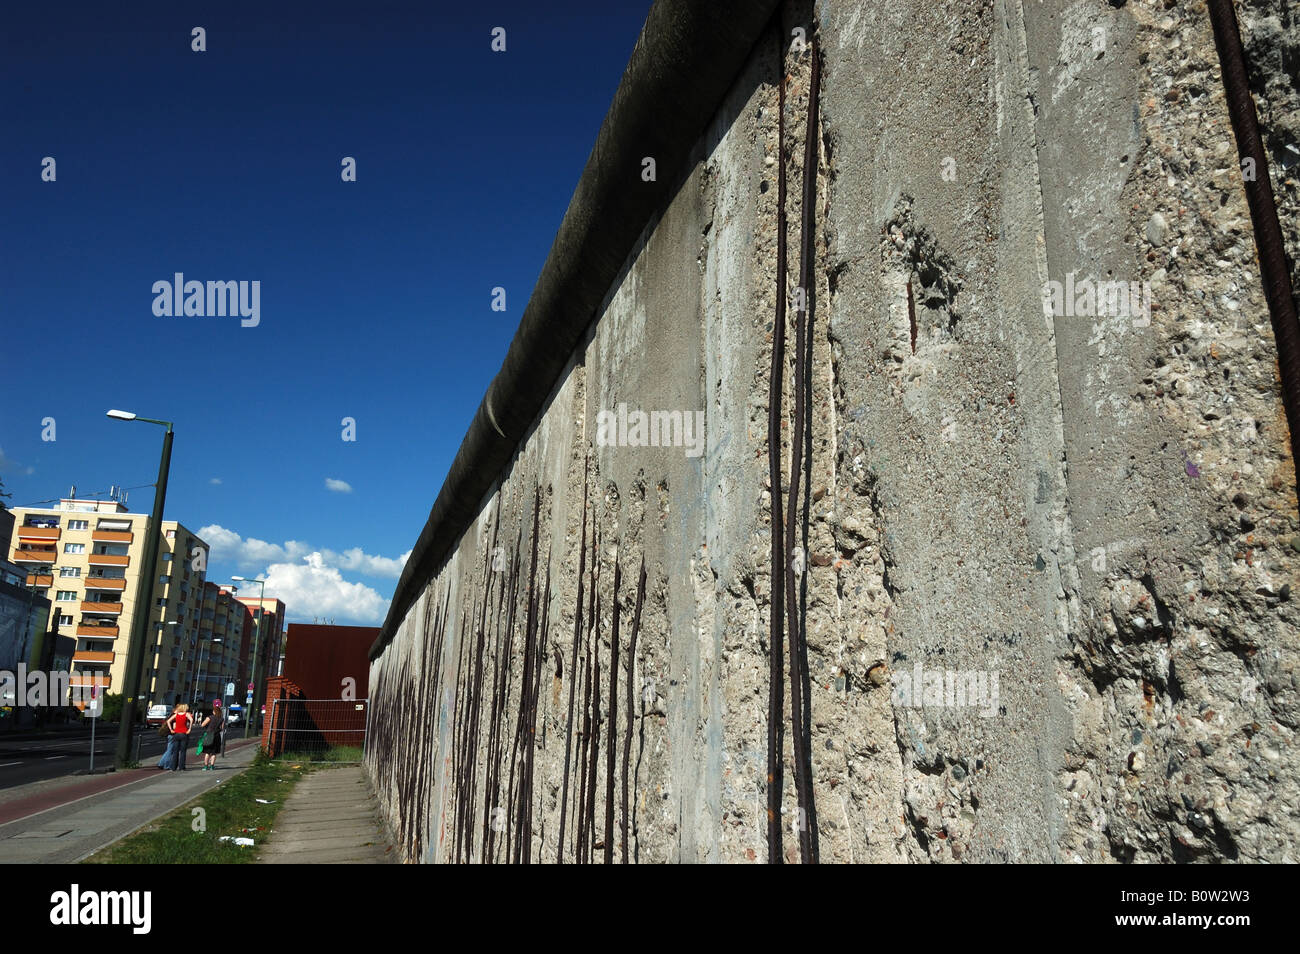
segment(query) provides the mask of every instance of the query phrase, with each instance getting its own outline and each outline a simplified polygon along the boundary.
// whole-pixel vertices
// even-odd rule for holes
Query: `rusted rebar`
[[[579,863],[587,863],[590,855],[590,828],[591,820],[588,793],[589,752],[592,743],[593,643],[598,637],[598,595],[600,560],[599,524],[597,516],[593,513],[591,583],[585,644],[583,727],[580,751],[580,785],[576,797],[579,821],[575,846],[575,856]]]
[[[615,808],[615,770],[617,743],[617,709],[620,643],[620,627],[621,609],[619,595],[621,580],[621,562],[616,551],[614,568],[609,691],[609,729],[606,746],[606,784],[604,842],[605,864],[613,864]]]
[[[577,657],[582,628],[583,589],[586,566],[587,488],[587,461],[584,459],[584,476],[582,526],[580,538],[580,557],[577,580],[577,597],[574,615],[574,631],[572,652],[569,670],[569,693],[562,789],[561,809],[558,838],[557,863],[562,865],[564,858],[564,839],[568,802],[571,748],[573,729],[575,692],[577,681]]]
[[[784,74],[778,82],[777,263],[777,282],[768,414],[768,448],[771,513],[769,673],[767,744],[767,832],[768,864],[783,863],[782,834],[780,817],[783,786],[784,672],[784,617],[785,561],[782,540],[781,421],[782,411],[786,301],[786,180],[784,146],[785,79]],[[781,43],[783,73],[784,42],[782,38]]]
[[[585,847],[589,862],[594,850],[594,836],[596,816],[596,802],[598,787],[598,758],[601,734],[600,725],[601,689],[600,640],[599,636],[601,609],[601,594],[597,590],[595,606],[595,624],[592,629],[592,703],[591,736],[589,752],[587,811],[587,838]],[[597,563],[601,559],[597,553]]]
[[[1277,348],[1283,401],[1290,434],[1293,468],[1300,469],[1300,327],[1267,160],[1259,130],[1254,102],[1250,91],[1244,52],[1232,0],[1208,0],[1208,7],[1221,66],[1227,104],[1241,163],[1248,159],[1253,167],[1254,177],[1242,175],[1259,258],[1262,284],[1268,306]]]
[[[786,555],[793,559],[805,433],[811,422],[807,412],[806,389],[808,372],[806,350],[807,325],[814,298],[811,276],[815,251],[814,242],[818,139],[819,59],[817,42],[810,42],[811,55],[808,112],[806,124],[801,216],[800,307],[796,311],[795,422],[791,440],[792,455],[789,498],[786,515]],[[809,829],[814,823],[810,749],[805,713],[804,698],[807,685],[804,619],[796,599],[795,573],[787,573],[785,594],[789,633],[792,726],[795,783],[799,812],[798,825],[801,860],[805,863],[816,863],[817,859]],[[801,570],[807,572],[806,555]]]
[[[522,762],[521,768],[525,774],[531,739],[528,724],[530,695],[536,661],[534,649],[537,622],[538,602],[536,587],[541,493],[538,487],[535,500],[528,585],[524,641],[523,663],[514,747],[512,757],[512,782],[516,779],[515,768],[517,760]],[[518,794],[514,808],[516,838],[514,844],[513,861],[521,864],[525,857],[527,794],[526,777],[518,777]]]
[[[622,765],[621,818],[621,864],[629,863],[629,767],[633,726],[635,721],[634,694],[634,684],[637,646],[646,580],[645,559],[642,555],[627,661],[628,674],[626,685],[627,725],[624,741]],[[611,725],[611,737],[614,730]]]

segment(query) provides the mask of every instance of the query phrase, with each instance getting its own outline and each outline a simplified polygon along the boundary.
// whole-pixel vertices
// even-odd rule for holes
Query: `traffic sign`
[[[229,696],[234,694],[235,690],[235,684],[232,682],[227,682],[225,690],[225,695]]]

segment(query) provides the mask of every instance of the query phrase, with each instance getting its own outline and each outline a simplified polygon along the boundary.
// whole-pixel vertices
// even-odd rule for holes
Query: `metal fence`
[[[361,762],[365,748],[368,722],[369,700],[311,699],[273,699],[268,713],[264,746],[271,758],[278,760],[348,762]]]

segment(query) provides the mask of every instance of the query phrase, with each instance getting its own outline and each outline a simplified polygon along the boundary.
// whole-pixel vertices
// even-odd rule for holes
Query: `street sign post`
[[[98,707],[96,702],[99,690],[98,685],[91,684],[91,694],[90,717],[92,724],[92,729],[90,749],[90,760],[89,769],[92,774],[94,769],[96,727],[98,712]]]

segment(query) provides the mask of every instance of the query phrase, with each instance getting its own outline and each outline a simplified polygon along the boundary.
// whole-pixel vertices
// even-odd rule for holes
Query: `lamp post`
[[[260,591],[257,611],[254,615],[255,625],[255,640],[253,650],[252,669],[253,699],[246,717],[244,737],[248,738],[251,730],[254,712],[258,713],[260,722],[260,658],[259,654],[260,646],[260,624],[265,614],[263,605],[264,599],[265,579],[250,579],[235,575],[232,580],[241,582],[260,583]]]
[[[151,602],[162,530],[161,526],[173,441],[173,422],[139,417],[135,413],[109,409],[106,416],[119,420],[151,423],[166,427],[152,513],[148,525],[148,537],[144,551],[144,561],[136,590],[133,623],[124,675],[123,703],[116,754],[116,761],[119,767],[125,767],[130,757],[130,745],[134,730],[137,696],[139,689],[144,651],[152,614],[148,611]]]
[[[198,684],[194,690],[192,701],[196,702],[202,697],[206,698],[205,687],[204,670],[201,649],[199,659],[199,666],[197,682]],[[214,643],[222,643],[224,638],[210,638],[208,642],[208,657],[210,662],[212,657],[211,645]]]
[[[202,654],[202,635],[201,631],[192,636],[192,644],[191,661],[186,670],[185,687],[185,697],[193,701],[195,697],[195,685],[199,671],[199,665]]]

